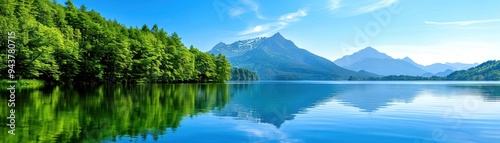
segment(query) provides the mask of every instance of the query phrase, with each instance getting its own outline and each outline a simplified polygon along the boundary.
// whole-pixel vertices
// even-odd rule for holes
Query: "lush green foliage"
[[[250,71],[249,69],[241,68],[232,68],[231,71],[231,76],[232,74],[231,80],[237,80],[250,81],[254,81],[259,80],[258,75],[254,72]]]
[[[496,81],[500,80],[500,61],[492,60],[483,63],[475,67],[471,68],[467,70],[463,70],[457,71],[452,73],[446,77],[449,80],[496,80]]]
[[[37,142],[80,143],[113,142],[112,141],[126,136],[143,139],[150,138],[156,139],[177,129],[183,119],[223,108],[230,99],[228,85],[224,84],[150,84],[146,85],[114,85],[96,86],[92,85],[68,86],[52,86],[39,89],[22,89],[17,96],[20,100],[16,100],[16,135],[7,135],[8,126],[3,125],[0,130],[5,135],[0,138],[1,143],[33,143]],[[9,115],[8,106],[0,106],[0,114]],[[0,102],[7,103],[7,98],[0,98]],[[1,95],[6,95],[7,90],[0,90]],[[8,123],[8,119],[3,117],[0,121]]]
[[[97,11],[89,10],[84,6],[76,8],[71,1],[67,1],[65,6],[46,0],[22,0],[18,1],[4,0],[0,6],[0,36],[0,45],[7,45],[7,32],[16,32],[16,62],[15,71],[19,79],[39,79],[49,82],[62,82],[66,83],[79,82],[222,82],[230,79],[230,64],[223,55],[216,56],[201,52],[192,46],[188,49],[181,41],[180,37],[175,33],[169,34],[155,24],[151,29],[145,24],[141,28],[135,27],[128,28],[114,20],[105,20]],[[0,57],[7,60],[7,47],[2,47]],[[1,62],[0,70],[4,71],[8,68],[6,62]],[[1,72],[0,78],[7,78],[6,72]]]

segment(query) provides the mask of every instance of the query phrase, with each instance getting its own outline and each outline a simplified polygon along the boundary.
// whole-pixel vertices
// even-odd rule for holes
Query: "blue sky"
[[[128,26],[137,26],[157,24],[169,33],[176,32],[182,37],[182,41],[188,46],[193,45],[203,51],[208,51],[219,42],[231,43],[240,40],[258,37],[267,37],[279,31],[285,38],[292,40],[299,47],[331,60],[334,60],[369,46],[396,58],[410,57],[418,63],[426,65],[438,62],[442,63],[447,62],[479,63],[500,57],[500,1],[490,0],[481,1],[459,0],[369,0],[290,0],[286,1],[246,0],[152,0],[148,1],[118,0],[99,1],[95,0],[74,0],[75,5],[79,6],[83,4],[89,9],[93,9],[101,13],[105,18],[114,19]],[[62,3],[66,0],[57,0]]]

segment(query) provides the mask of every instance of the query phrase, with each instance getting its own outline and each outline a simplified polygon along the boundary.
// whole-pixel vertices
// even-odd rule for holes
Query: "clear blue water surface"
[[[149,135],[142,137],[126,136],[113,140],[119,142],[226,142],[277,142],[294,143],[308,142],[312,143],[325,142],[349,142],[414,143],[447,142],[452,143],[494,143],[500,141],[500,82],[449,82],[379,81],[260,81],[256,82],[227,82],[230,99],[224,106],[202,114],[184,117],[176,129],[167,128],[164,134],[154,138]]]

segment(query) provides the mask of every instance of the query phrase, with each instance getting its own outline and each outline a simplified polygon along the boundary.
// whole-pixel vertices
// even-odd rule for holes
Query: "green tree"
[[[54,1],[44,0],[23,0],[17,1],[5,0],[0,7],[0,32],[7,33],[12,31],[16,32],[16,74],[23,77],[19,78],[33,78],[53,82],[71,83],[77,81],[95,83],[106,82],[223,82],[228,80],[230,76],[230,65],[223,55],[216,56],[201,52],[192,46],[188,49],[184,46],[179,35],[175,32],[170,35],[156,24],[150,29],[146,24],[140,28],[134,27],[127,28],[115,20],[107,20],[94,10],[89,10],[83,5],[77,8],[71,0],[67,0],[63,6]],[[2,47],[0,57],[7,59],[7,49]],[[8,67],[5,62],[0,64],[0,68],[5,71]],[[7,40],[1,40],[0,45],[7,45]],[[6,73],[0,73],[2,78],[6,78]],[[8,38],[6,34],[0,35],[4,39]]]
[[[216,67],[217,81],[219,82],[223,82],[229,80],[231,77],[231,66],[229,62],[230,61],[227,61],[224,55],[220,54],[217,56]]]
[[[231,71],[232,77],[231,75],[231,80],[235,80],[252,81],[259,80],[258,75],[254,72],[250,71],[249,69],[241,68],[232,68]]]

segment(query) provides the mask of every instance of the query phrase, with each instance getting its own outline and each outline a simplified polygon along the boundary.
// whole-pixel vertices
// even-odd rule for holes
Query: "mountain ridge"
[[[384,53],[382,53],[371,47],[367,47],[350,55],[346,55],[332,62],[342,67],[348,66],[355,63],[360,61],[366,58],[376,58],[380,59],[393,58]]]
[[[403,59],[395,59],[392,57],[371,47],[367,47],[352,54],[344,56],[334,61],[336,64],[341,65],[345,68],[356,71],[362,70],[380,75],[406,75],[419,76],[423,75],[427,73],[427,72],[416,65],[419,65],[414,62],[410,58],[406,57]]]
[[[230,63],[235,67],[246,68],[256,72],[259,75],[260,79],[269,80],[335,80],[346,79],[350,76],[361,77],[377,77],[378,75],[366,72],[357,72],[342,68],[326,58],[318,56],[304,49],[297,47],[292,41],[285,38],[278,32],[272,36],[263,38],[258,42],[252,43],[246,48],[243,44],[237,44],[241,41],[248,41],[253,39],[236,41],[228,46],[215,46],[207,53],[216,54],[226,54]],[[242,49],[242,48],[246,49],[240,52],[233,49]]]
[[[468,68],[475,66],[474,64],[455,63],[455,66],[453,66],[448,63],[444,64],[440,63],[436,63],[429,65],[425,66],[417,63],[407,56],[401,59],[397,59],[393,58],[385,53],[379,51],[372,47],[368,47],[349,55],[347,55],[334,61],[336,64],[341,65],[345,68],[356,71],[363,70],[377,74],[382,75],[399,75],[422,76],[428,77],[433,76],[447,76],[443,74],[450,74],[450,70],[455,71],[460,69],[454,67],[460,67],[461,69]]]

